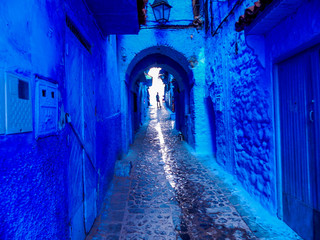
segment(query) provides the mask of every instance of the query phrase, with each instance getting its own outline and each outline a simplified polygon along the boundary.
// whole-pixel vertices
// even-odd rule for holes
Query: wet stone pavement
[[[106,196],[103,208],[86,240],[117,239],[139,239],[170,240],[180,239],[184,240],[193,239],[260,239],[250,229],[226,195],[225,191],[220,188],[210,173],[195,156],[191,154],[179,138],[171,120],[168,111],[163,109],[151,109],[150,116],[150,124],[142,127],[137,134],[127,159],[122,160],[124,169],[131,165],[124,162],[132,161],[132,167],[129,174],[121,173],[121,165],[119,173],[114,177],[112,186]],[[260,238],[263,239],[293,239],[281,237],[277,238]]]

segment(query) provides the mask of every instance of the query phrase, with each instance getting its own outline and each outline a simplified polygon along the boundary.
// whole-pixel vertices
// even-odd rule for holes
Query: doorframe
[[[280,107],[279,93],[280,95],[279,88],[278,65],[282,62],[300,54],[306,51],[308,51],[316,48],[320,49],[320,37],[318,36],[313,39],[289,51],[284,53],[276,58],[272,58],[271,62],[272,71],[271,69],[272,74],[271,81],[273,93],[273,113],[272,113],[274,117],[273,126],[275,134],[274,133],[275,153],[275,164],[276,170],[275,168],[276,180],[276,204],[277,216],[283,221],[283,201],[282,192],[283,188],[282,171],[282,167],[281,136]],[[318,58],[320,63],[320,51],[319,52]]]
[[[274,115],[273,127],[275,132],[274,136],[275,150],[275,155],[276,189],[276,205],[277,215],[282,221],[283,217],[283,199],[282,195],[283,187],[282,189],[283,184],[282,177],[282,160],[281,155],[282,157],[281,146],[281,128],[280,111],[279,88],[278,65],[279,62],[275,62],[277,63],[273,63],[273,79],[272,83],[273,87],[273,102],[274,100],[273,109],[273,117]]]

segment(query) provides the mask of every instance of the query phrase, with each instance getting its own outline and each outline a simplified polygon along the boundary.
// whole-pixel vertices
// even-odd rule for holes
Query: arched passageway
[[[189,63],[184,55],[177,51],[167,46],[155,46],[139,52],[129,65],[126,74],[126,80],[128,99],[129,122],[128,120],[130,134],[133,138],[134,133],[139,127],[143,120],[141,112],[141,91],[139,91],[139,84],[145,80],[145,72],[151,68],[156,67],[160,68],[174,76],[174,98],[176,118],[176,129],[181,131],[185,140],[193,147],[195,142],[194,137],[194,107],[192,89],[194,82],[194,78],[192,72],[189,67]]]

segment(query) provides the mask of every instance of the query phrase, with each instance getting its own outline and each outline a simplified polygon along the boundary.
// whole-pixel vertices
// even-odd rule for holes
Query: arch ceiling
[[[188,89],[193,83],[193,75],[191,70],[189,67],[189,63],[185,56],[179,52],[169,47],[165,46],[155,46],[144,50],[137,54],[131,62],[128,67],[126,74],[126,80],[131,90],[137,81],[139,81],[139,77],[142,76],[145,71],[153,67],[159,67],[165,70],[174,76],[179,86],[180,90]]]

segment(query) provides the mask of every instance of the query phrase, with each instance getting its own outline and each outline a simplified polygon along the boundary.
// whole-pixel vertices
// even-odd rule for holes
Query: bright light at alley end
[[[171,11],[172,6],[170,6],[167,0],[155,0],[153,4],[151,6],[153,10],[154,15],[157,22],[161,23],[165,23],[168,22],[170,14],[170,9]]]

